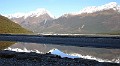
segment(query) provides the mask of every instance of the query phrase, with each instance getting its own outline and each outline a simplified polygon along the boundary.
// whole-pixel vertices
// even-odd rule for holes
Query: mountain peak
[[[43,8],[39,8],[34,11],[29,12],[27,16],[32,16],[30,17],[35,16],[37,17],[41,15],[47,14],[51,17],[53,18],[54,16],[47,10]]]
[[[31,17],[35,16],[38,17],[40,15],[46,14],[47,12],[47,10],[43,8],[39,8],[39,9],[34,10],[36,11],[30,11],[30,12],[25,14],[26,17],[30,16]]]
[[[110,2],[110,3],[100,6],[92,6],[85,8],[79,12],[80,14],[83,13],[91,13],[99,11],[108,10],[110,9],[117,10],[120,12],[120,6],[115,2]]]
[[[115,7],[119,5],[115,2],[110,2],[110,3],[103,5],[106,6],[110,6]]]
[[[115,2],[111,2],[104,5],[98,6],[90,6],[83,9],[78,12],[67,13],[70,15],[76,15],[84,13],[92,13],[100,11],[112,9],[117,11],[120,12],[120,5],[119,5]],[[66,17],[66,14],[62,15],[65,17]],[[68,15],[67,14],[67,16],[68,16]]]
[[[41,15],[48,14],[50,17],[54,18],[54,17],[50,12],[43,8],[39,8],[34,11],[31,11],[27,13],[17,13],[5,15],[6,17],[11,18],[16,18],[25,17],[23,18],[32,17],[37,17]]]
[[[117,8],[115,9],[120,10],[120,6],[115,2],[111,2],[107,4],[100,6],[103,7],[105,9],[113,9],[116,10],[113,8]]]

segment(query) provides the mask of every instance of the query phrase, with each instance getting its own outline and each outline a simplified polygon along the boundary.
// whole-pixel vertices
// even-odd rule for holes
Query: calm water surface
[[[101,62],[113,62],[120,63],[120,49],[113,49],[99,48],[82,47],[70,46],[55,45],[49,44],[32,43],[27,43],[20,42],[16,43],[5,49],[9,50],[22,51],[34,51],[40,53],[44,53],[51,52],[51,53],[60,55],[64,57],[68,57],[75,58],[79,57],[87,59],[91,59],[100,61]]]

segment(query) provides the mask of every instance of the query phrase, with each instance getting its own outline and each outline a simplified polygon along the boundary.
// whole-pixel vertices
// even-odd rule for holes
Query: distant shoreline
[[[13,42],[11,41],[16,42],[29,42],[36,43],[51,44],[64,45],[75,46],[86,47],[90,47],[105,48],[120,48],[120,36],[90,36],[82,35],[78,36],[70,35],[71,36],[67,35],[33,35],[19,34],[0,34],[0,41],[9,41]]]
[[[6,34],[2,33],[4,34],[0,34],[0,36],[41,36],[48,37],[46,36],[51,37],[120,37],[120,35],[116,35],[102,34],[47,34],[41,33],[39,34],[40,33],[36,34],[32,33],[34,34],[26,34],[22,33],[18,34],[10,33],[4,33]]]

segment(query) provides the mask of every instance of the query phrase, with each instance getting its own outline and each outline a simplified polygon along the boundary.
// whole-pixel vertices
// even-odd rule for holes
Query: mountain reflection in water
[[[51,52],[53,54],[61,55],[63,57],[68,57],[75,58],[79,57],[87,59],[91,59],[100,61],[101,62],[113,62],[120,63],[120,49],[113,49],[99,48],[82,47],[70,46],[64,46],[58,45],[46,44],[32,43],[27,43],[19,42],[17,43],[16,43],[8,48],[7,49],[11,50],[11,49],[19,51],[21,50],[22,51],[26,51],[30,52],[33,51],[39,53],[44,53]]]

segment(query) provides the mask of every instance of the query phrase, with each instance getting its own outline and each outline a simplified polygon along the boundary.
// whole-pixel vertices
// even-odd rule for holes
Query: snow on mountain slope
[[[62,15],[65,17],[69,16],[70,15],[76,15],[84,13],[92,13],[96,12],[101,11],[112,9],[117,11],[120,12],[120,5],[119,5],[115,2],[110,2],[110,3],[100,6],[90,6],[83,9],[78,12],[73,12],[66,14]]]
[[[41,15],[47,14],[51,17],[54,18],[54,17],[50,12],[43,8],[39,8],[39,9],[34,10],[36,11],[31,11],[27,13],[17,13],[5,15],[6,17],[11,18],[17,18],[24,17],[24,19],[28,17],[37,17]]]
[[[120,11],[120,6],[115,2],[110,2],[110,3],[100,6],[94,6],[88,7],[80,11],[79,13],[91,13],[99,11],[107,10],[111,9]]]
[[[115,2],[111,2],[109,3],[104,5],[98,6],[90,6],[83,9],[78,12],[75,12],[67,13],[63,15],[62,16],[66,17],[70,15],[76,15],[84,13],[93,13],[99,11],[107,10],[112,9],[117,11],[120,12],[120,5],[119,5]],[[5,15],[6,17],[11,18],[16,18],[25,17],[23,18],[31,17],[35,17],[33,16],[37,17],[44,14],[48,14],[50,17],[55,18],[55,16],[54,16],[47,10],[43,8],[39,8],[39,9],[34,10],[36,11],[31,11],[27,13],[17,13]]]

